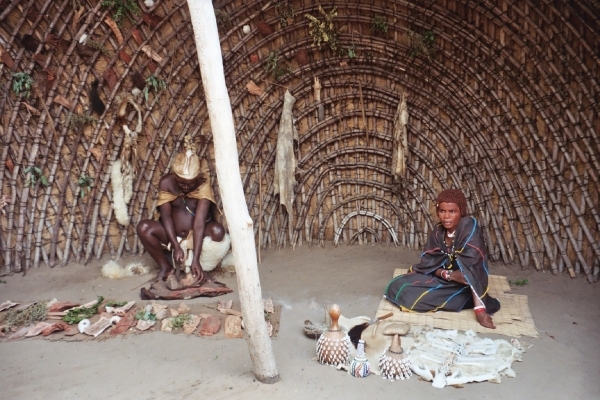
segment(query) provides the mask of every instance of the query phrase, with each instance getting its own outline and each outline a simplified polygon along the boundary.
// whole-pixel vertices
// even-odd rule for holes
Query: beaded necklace
[[[195,213],[191,210],[190,209],[187,205],[185,201],[185,196],[183,195],[182,194],[181,198],[186,209],[192,216],[195,216]]]

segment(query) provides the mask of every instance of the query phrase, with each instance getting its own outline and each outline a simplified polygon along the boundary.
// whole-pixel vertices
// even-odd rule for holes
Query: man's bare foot
[[[491,316],[485,312],[481,312],[479,313],[475,313],[476,318],[479,324],[487,328],[494,329],[496,328],[494,324]]]
[[[165,268],[161,267],[160,271],[159,272],[152,282],[154,283],[159,281],[161,280],[166,281],[167,277],[173,272],[173,269],[171,267]]]

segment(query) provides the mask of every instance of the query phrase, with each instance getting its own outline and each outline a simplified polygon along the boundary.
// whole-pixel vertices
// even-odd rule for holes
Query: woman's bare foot
[[[491,316],[485,312],[481,312],[477,313],[476,311],[475,315],[477,320],[479,324],[487,328],[494,329],[496,328],[494,324]]]

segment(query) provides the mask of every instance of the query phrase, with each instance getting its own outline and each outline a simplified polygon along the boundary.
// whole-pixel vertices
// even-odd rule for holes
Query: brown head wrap
[[[463,216],[467,215],[467,201],[465,196],[463,192],[459,189],[446,189],[439,193],[436,202],[436,210],[442,202],[449,203],[453,203],[458,205],[462,217]]]

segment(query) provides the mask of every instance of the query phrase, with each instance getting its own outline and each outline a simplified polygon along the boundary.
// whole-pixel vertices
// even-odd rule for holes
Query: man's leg
[[[165,280],[171,267],[165,256],[163,244],[168,244],[168,239],[162,225],[158,221],[150,220],[144,220],[137,224],[137,233],[145,249],[156,262],[160,269],[154,281]]]

